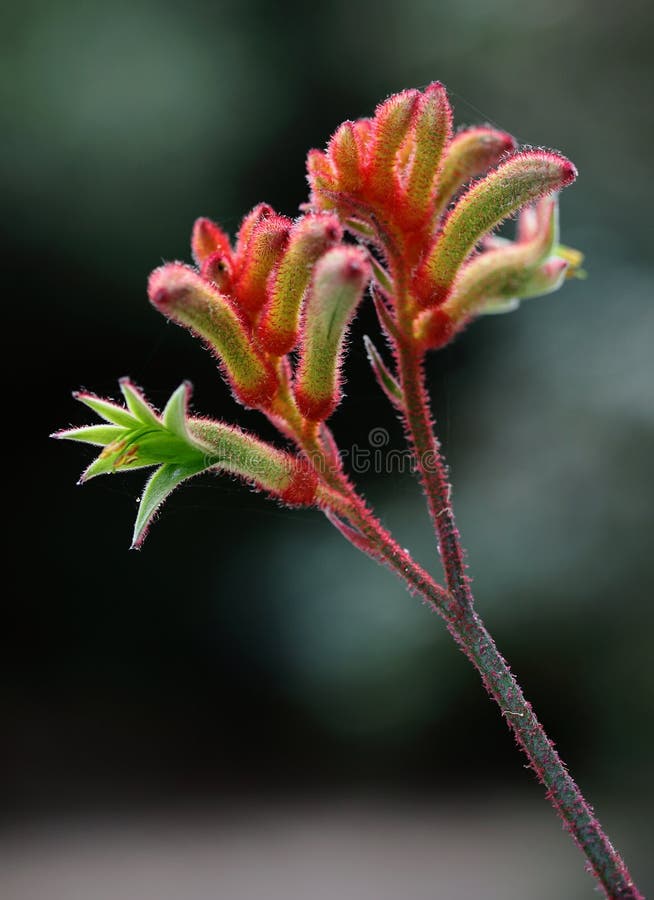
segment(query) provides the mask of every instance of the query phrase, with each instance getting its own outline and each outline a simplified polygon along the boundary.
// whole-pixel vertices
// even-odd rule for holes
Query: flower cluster
[[[261,203],[244,218],[233,249],[227,236],[217,225],[204,217],[196,221],[191,242],[196,268],[179,263],[166,264],[153,272],[149,282],[149,297],[156,308],[203,339],[216,355],[237,399],[246,406],[283,413],[292,402],[307,421],[321,421],[334,411],[340,396],[340,364],[346,331],[368,281],[371,269],[364,249],[342,243],[342,228],[336,215],[312,211],[293,222]],[[287,355],[299,344],[299,365],[294,373]]]
[[[243,220],[234,241],[208,217],[196,220],[191,241],[194,264],[168,263],[152,271],[148,287],[149,299],[159,311],[203,340],[214,354],[235,398],[243,405],[261,410],[296,447],[289,454],[229,426],[187,415],[188,388],[178,390],[160,417],[127,380],[121,384],[127,408],[84,393],[77,397],[101,415],[109,424],[60,432],[57,436],[98,444],[105,448],[83,477],[141,466],[159,466],[147,487],[134,534],[137,545],[160,502],[180,481],[207,469],[232,472],[289,504],[321,503],[320,488],[342,485],[335,446],[325,423],[342,398],[342,360],[348,329],[369,282],[382,325],[396,352],[400,344],[419,361],[428,349],[443,346],[476,315],[513,309],[521,299],[554,291],[579,260],[558,242],[557,192],[576,177],[574,166],[559,154],[541,150],[517,150],[512,136],[489,127],[475,127],[453,134],[451,109],[444,87],[436,82],[422,91],[408,90],[386,99],[371,117],[341,124],[323,151],[311,150],[308,156],[309,201],[295,221],[260,203]],[[398,410],[405,406],[404,388],[367,337],[368,356],[380,384]],[[520,212],[515,242],[491,235],[503,220]]]
[[[330,139],[326,151],[311,150],[308,159],[312,209],[335,211],[348,229],[377,250],[385,267],[375,266],[376,281],[386,301],[386,313],[405,340],[416,341],[423,350],[444,345],[476,315],[514,308],[520,299],[550,292],[559,286],[569,265],[569,256],[558,247],[556,198],[543,205],[538,203],[572,182],[576,176],[575,166],[562,155],[542,150],[517,150],[512,136],[489,127],[474,127],[452,135],[452,112],[444,87],[437,81],[424,91],[410,90],[392,96],[378,107],[373,118],[343,123]],[[516,246],[483,241],[491,231],[523,208]]]

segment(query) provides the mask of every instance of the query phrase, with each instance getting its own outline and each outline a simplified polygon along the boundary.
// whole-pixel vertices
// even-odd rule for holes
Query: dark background
[[[200,896],[240,897],[245,871],[261,870],[262,896],[367,896],[386,897],[386,875],[416,857],[398,883],[405,897],[590,897],[592,885],[475,676],[438,621],[383,570],[351,549],[317,512],[284,510],[229,480],[205,477],[175,494],[139,554],[127,550],[143,473],[74,486],[90,449],[48,442],[48,432],[92,420],[69,396],[79,385],[115,397],[118,377],[128,373],[160,404],[184,377],[193,381],[195,409],[269,433],[256,414],[235,406],[207,354],[185,333],[165,323],[146,301],[145,277],[162,259],[188,259],[191,221],[206,213],[233,232],[245,210],[264,199],[291,216],[305,198],[304,157],[344,119],[368,114],[387,93],[440,78],[451,92],[457,124],[494,123],[528,144],[556,147],[578,164],[580,179],[562,198],[562,240],[585,251],[589,278],[509,315],[482,320],[429,364],[430,384],[455,483],[454,499],[482,614],[573,772],[644,885],[652,873],[646,850],[651,837],[653,459],[654,455],[652,237],[651,3],[600,0],[286,3],[29,0],[4,7],[0,67],[2,254],[4,258],[7,439],[5,527],[14,540],[5,568],[7,636],[2,696],[5,897],[77,897],[64,878],[90,874],[84,897],[147,897],[162,858],[178,860],[177,830],[193,835],[199,858],[232,858],[224,834],[246,849],[230,883],[198,863],[171,896],[187,896],[206,877]],[[400,429],[367,368],[360,336],[376,327],[367,308],[355,326],[346,371],[349,395],[332,421],[342,447],[367,447],[371,428],[388,428],[390,448],[403,446]],[[384,521],[425,565],[437,564],[419,491],[409,477],[367,475],[360,483]],[[144,842],[168,827],[143,870],[107,885],[92,866],[95,852],[116,879],[112,843],[92,830],[111,822],[112,835],[136,820]],[[358,880],[348,867],[363,835],[379,825],[389,846]],[[297,874],[298,844],[268,841],[286,827],[331,850]],[[43,842],[54,833],[69,868],[51,868]],[[260,820],[259,844],[244,823]]]

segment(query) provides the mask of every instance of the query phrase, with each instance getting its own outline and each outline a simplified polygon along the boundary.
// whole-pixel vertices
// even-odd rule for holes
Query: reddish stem
[[[451,487],[439,443],[434,433],[432,417],[424,384],[422,360],[417,354],[407,339],[400,335],[397,345],[399,378],[405,402],[404,417],[407,438],[412,448],[438,539],[440,554],[448,589],[462,608],[472,608],[473,599],[466,573],[465,559],[451,503]]]
[[[438,537],[442,561],[448,587],[456,603],[457,617],[448,621],[449,630],[478,671],[487,690],[498,704],[510,728],[538,778],[547,787],[547,796],[588,861],[590,868],[610,899],[643,900],[621,857],[615,850],[545,732],[509,668],[473,607],[473,598],[465,571],[464,557],[451,503],[451,488],[439,444],[433,432],[433,419],[425,386],[421,358],[408,340],[401,338],[397,343],[399,377],[405,400],[405,422],[408,437],[415,454],[418,468]]]

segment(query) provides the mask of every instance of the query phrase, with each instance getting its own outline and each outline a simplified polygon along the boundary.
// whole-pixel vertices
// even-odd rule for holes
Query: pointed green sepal
[[[148,404],[140,390],[133,384],[129,378],[124,377],[119,380],[119,384],[127,406],[132,415],[141,422],[146,425],[158,427],[160,423],[158,417]]]
[[[186,423],[188,402],[190,397],[191,387],[189,382],[183,382],[171,396],[163,411],[161,418],[165,427],[174,434],[183,439],[189,441],[190,439]]]
[[[85,391],[73,392],[73,397],[83,403],[94,411],[107,422],[128,428],[133,428],[137,421],[129,411],[115,403],[98,397]]]
[[[154,472],[147,482],[139,503],[139,508],[134,528],[131,547],[136,550],[141,546],[150,525],[163,503],[176,487],[189,478],[202,472],[207,468],[203,461],[193,465],[181,465],[173,463],[163,465]]]
[[[78,393],[73,395],[106,419],[116,424],[86,426],[57,432],[53,437],[84,442],[103,447],[101,454],[86,468],[79,481],[85,482],[99,475],[171,462],[190,465],[203,460],[207,449],[202,444],[191,437],[185,425],[186,407],[190,388],[184,383],[171,397],[161,418],[131,381],[123,377],[119,383],[129,409],[85,393]]]
[[[393,296],[394,290],[393,282],[388,272],[376,258],[371,253],[369,259],[371,266],[374,279],[384,293],[388,296]]]
[[[93,425],[61,430],[52,434],[51,438],[71,440],[98,446],[105,446],[124,437],[129,432],[126,428],[116,425]]]

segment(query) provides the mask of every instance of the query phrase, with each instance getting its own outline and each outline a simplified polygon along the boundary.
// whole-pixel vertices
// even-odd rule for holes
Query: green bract
[[[57,432],[53,437],[73,440],[103,447],[99,455],[82,474],[80,484],[98,475],[152,466],[158,467],[147,483],[141,499],[131,546],[138,547],[142,543],[148,527],[162,503],[177,486],[187,479],[208,470],[222,471],[237,475],[290,503],[309,502],[309,497],[301,496],[297,486],[298,468],[297,459],[237,428],[210,420],[189,417],[186,412],[191,386],[185,382],[173,394],[160,415],[150,406],[137,388],[127,379],[121,379],[120,386],[126,403],[125,407],[83,392],[77,393],[75,397],[99,414],[108,424],[85,426]]]

